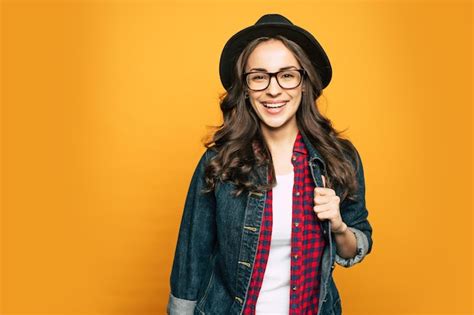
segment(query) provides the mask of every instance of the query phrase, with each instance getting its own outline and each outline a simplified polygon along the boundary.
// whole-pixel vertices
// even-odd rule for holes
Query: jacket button
[[[335,264],[334,263],[331,267],[331,269],[334,269],[335,268]]]

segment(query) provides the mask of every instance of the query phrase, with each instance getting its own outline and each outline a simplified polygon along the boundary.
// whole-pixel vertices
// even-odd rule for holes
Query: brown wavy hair
[[[298,44],[282,36],[278,35],[270,37],[260,37],[249,43],[239,56],[235,64],[234,72],[236,76],[231,87],[225,92],[219,96],[221,110],[223,114],[223,124],[212,127],[216,129],[204,142],[205,147],[218,153],[209,161],[205,171],[205,185],[204,192],[209,192],[214,190],[219,182],[229,181],[235,185],[233,195],[238,196],[245,191],[267,191],[276,185],[275,176],[271,176],[272,180],[266,184],[256,184],[255,168],[266,164],[271,174],[275,174],[270,152],[262,135],[259,117],[244,94],[246,90],[242,79],[246,63],[250,54],[261,43],[272,39],[279,40],[291,51],[307,73],[302,82],[304,91],[300,105],[296,113],[296,117],[298,129],[304,132],[323,157],[327,168],[326,188],[342,187],[341,202],[346,198],[354,200],[357,189],[356,170],[346,155],[357,161],[357,154],[356,150],[350,141],[341,137],[342,131],[338,131],[333,128],[331,121],[319,112],[316,101],[322,94],[322,85],[320,77],[306,54]]]

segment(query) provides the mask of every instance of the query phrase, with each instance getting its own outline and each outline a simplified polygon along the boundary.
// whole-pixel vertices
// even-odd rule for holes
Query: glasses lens
[[[293,70],[287,70],[289,71],[284,71],[279,73],[277,77],[278,79],[279,84],[284,88],[289,89],[294,88],[299,85],[301,79],[301,75],[300,72]]]
[[[291,89],[297,87],[300,83],[301,79],[301,75],[299,71],[293,70],[286,70],[278,73],[277,78],[279,85],[283,88],[287,89]],[[269,84],[270,75],[264,72],[254,72],[247,75],[247,81],[248,87],[252,90],[263,90],[267,88]]]
[[[266,88],[268,84],[269,79],[269,75],[265,73],[261,72],[256,72],[254,73],[250,73],[247,77],[247,83],[250,89],[255,90],[262,90]]]

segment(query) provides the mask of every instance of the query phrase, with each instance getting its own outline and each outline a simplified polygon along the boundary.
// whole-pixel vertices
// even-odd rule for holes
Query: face
[[[290,89],[284,89],[279,85],[275,76],[271,78],[269,86],[265,90],[259,91],[254,91],[247,89],[249,100],[251,104],[261,121],[262,128],[271,131],[282,130],[288,128],[297,128],[295,115],[302,99],[302,82],[296,88]],[[252,52],[249,57],[245,68],[245,72],[261,71],[268,72],[275,72],[279,71],[283,68],[293,66],[293,69],[301,69],[299,63],[291,51],[279,40],[271,40],[260,43]],[[254,69],[259,68],[259,70]]]

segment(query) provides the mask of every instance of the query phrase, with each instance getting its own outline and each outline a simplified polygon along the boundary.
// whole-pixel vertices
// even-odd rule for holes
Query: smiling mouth
[[[269,108],[279,108],[284,106],[288,102],[281,102],[283,103],[279,103],[271,104],[271,105],[267,103],[261,103],[264,107]]]

